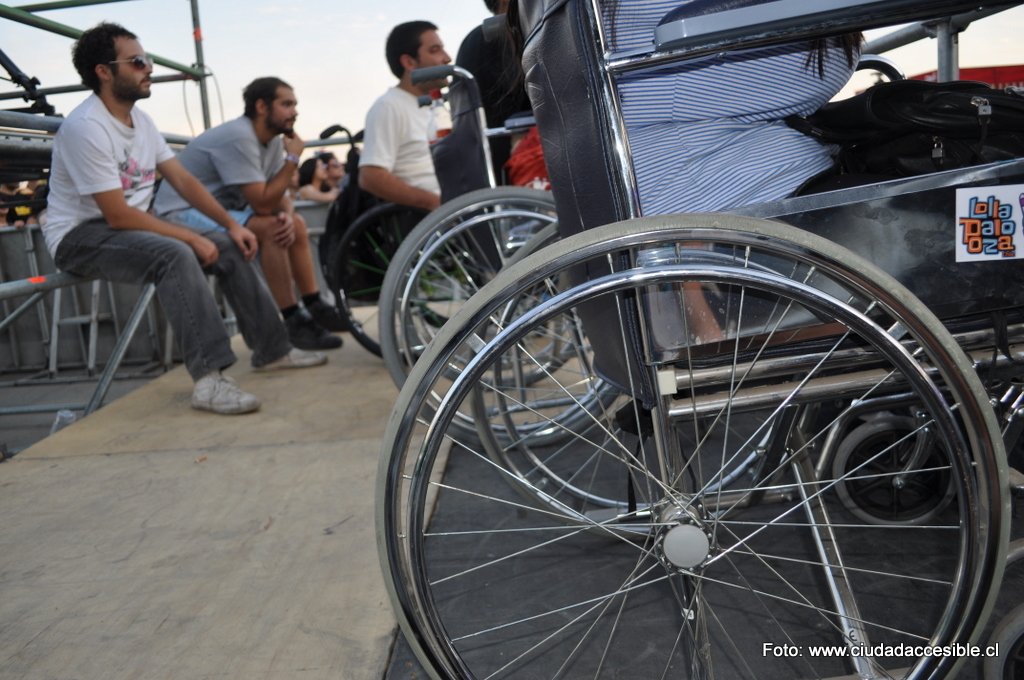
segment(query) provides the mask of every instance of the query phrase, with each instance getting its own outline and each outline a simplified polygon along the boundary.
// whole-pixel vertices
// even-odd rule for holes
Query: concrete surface
[[[374,678],[383,678],[394,636],[394,623],[377,564],[373,519],[373,497],[381,430],[397,394],[382,363],[349,339],[325,367],[265,374],[251,373],[246,350],[229,374],[264,401],[260,413],[226,418],[189,409],[191,382],[182,367],[169,372],[0,464],[0,679],[29,678],[220,678]]]

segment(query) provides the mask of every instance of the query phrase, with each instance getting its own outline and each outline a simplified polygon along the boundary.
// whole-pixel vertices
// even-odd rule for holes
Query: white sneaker
[[[262,372],[286,369],[291,369],[304,368],[322,365],[328,362],[328,358],[324,353],[307,351],[297,348],[292,348],[289,352],[280,358],[262,366],[254,367],[253,371]]]
[[[191,400],[191,405],[194,409],[210,411],[220,414],[241,414],[253,412],[260,408],[261,402],[257,397],[242,390],[238,387],[234,380],[216,371],[205,376],[196,382]]]

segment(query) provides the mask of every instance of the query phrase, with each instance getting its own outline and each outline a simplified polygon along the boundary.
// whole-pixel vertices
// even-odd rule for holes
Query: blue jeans
[[[189,228],[204,235],[209,231],[216,230],[226,233],[226,229],[195,208],[187,208],[160,215],[161,218]],[[242,210],[228,210],[229,215],[239,224],[245,225],[254,213],[250,207]]]
[[[252,366],[265,365],[287,354],[291,348],[285,328],[267,288],[252,263],[246,262],[241,252],[225,232],[212,230],[202,234],[218,247],[220,257],[212,266],[203,269],[192,249],[182,241],[141,230],[114,230],[103,220],[92,220],[79,225],[63,237],[55,254],[55,264],[60,270],[86,277],[95,277],[115,282],[136,284],[155,283],[157,295],[181,349],[186,368],[194,380],[231,365],[236,361],[224,323],[207,281],[206,274],[215,275],[236,316],[244,340],[252,352]]]

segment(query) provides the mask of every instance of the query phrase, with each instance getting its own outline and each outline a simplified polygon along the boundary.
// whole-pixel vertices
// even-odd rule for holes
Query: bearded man
[[[346,329],[338,311],[321,299],[313,262],[307,227],[301,216],[295,213],[288,192],[290,180],[299,163],[304,144],[293,128],[297,115],[297,100],[292,87],[277,77],[262,77],[251,82],[243,91],[244,115],[203,132],[190,142],[177,158],[234,218],[253,232],[259,240],[261,265],[272,295],[284,318],[291,344],[310,351],[341,347],[342,339],[331,333]],[[158,189],[154,211],[163,218],[204,233],[219,226],[187,202],[174,187],[164,184]]]
[[[47,219],[41,230],[58,269],[79,275],[127,283],[155,283],[156,293],[181,349],[185,366],[195,382],[191,402],[193,408],[224,414],[250,413],[260,408],[260,399],[240,389],[223,371],[236,361],[220,311],[207,282],[207,275],[216,275],[236,315],[244,340],[252,350],[252,363],[257,371],[322,365],[327,357],[293,348],[270,296],[251,261],[257,255],[257,236],[236,221],[198,181],[180,165],[150,117],[135,106],[136,101],[150,97],[153,63],[135,34],[114,23],[103,23],[84,32],[73,48],[73,63],[83,82],[94,92],[68,115],[54,138]],[[148,211],[158,170],[164,181],[219,229],[204,235],[157,218]]]

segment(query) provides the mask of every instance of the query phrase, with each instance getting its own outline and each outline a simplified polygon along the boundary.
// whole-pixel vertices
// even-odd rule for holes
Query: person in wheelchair
[[[719,211],[789,197],[821,176],[833,173],[835,149],[793,129],[784,121],[788,116],[809,116],[836,95],[853,75],[860,53],[862,34],[855,33],[825,40],[803,41],[716,54],[655,71],[622,76],[617,83],[642,215]],[[696,14],[715,9],[718,3],[701,0],[607,0],[602,6],[603,21],[614,52],[650,47],[657,25],[668,12],[689,5]],[[723,336],[699,285],[687,284],[684,289],[690,321],[698,337],[708,341]]]
[[[388,36],[385,49],[389,67],[400,82],[376,100],[367,113],[362,154],[359,165],[359,187],[385,201],[430,211],[440,205],[440,189],[429,150],[427,132],[430,110],[419,105],[418,97],[444,86],[445,82],[431,81],[413,85],[411,73],[416,69],[447,64],[451,61],[437,32],[437,26],[427,21],[414,21],[396,25]]]
[[[622,76],[618,85],[642,210],[645,215],[714,211],[779,199],[795,194],[807,181],[832,170],[834,149],[787,126],[786,117],[811,115],[840,91],[854,72],[860,53],[862,35],[856,33],[826,40],[805,41],[717,54],[656,72]],[[690,5],[698,15],[709,3],[704,0],[608,0],[603,6],[603,19],[614,51],[650,47],[657,24],[671,10]]]
[[[255,79],[244,91],[245,111],[243,116],[208,130],[191,141],[179,156],[180,162],[204,184],[211,193],[259,238],[261,264],[271,292],[284,318],[292,344],[304,350],[334,349],[342,346],[341,338],[332,334],[347,328],[336,310],[322,300],[316,278],[306,225],[302,217],[294,212],[291,201],[286,194],[304,144],[293,128],[296,102],[293,88],[275,76]],[[217,227],[203,215],[190,207],[176,191],[165,183],[158,190],[154,209],[158,215],[193,229],[204,231]],[[301,306],[295,292],[295,287],[301,296]]]

